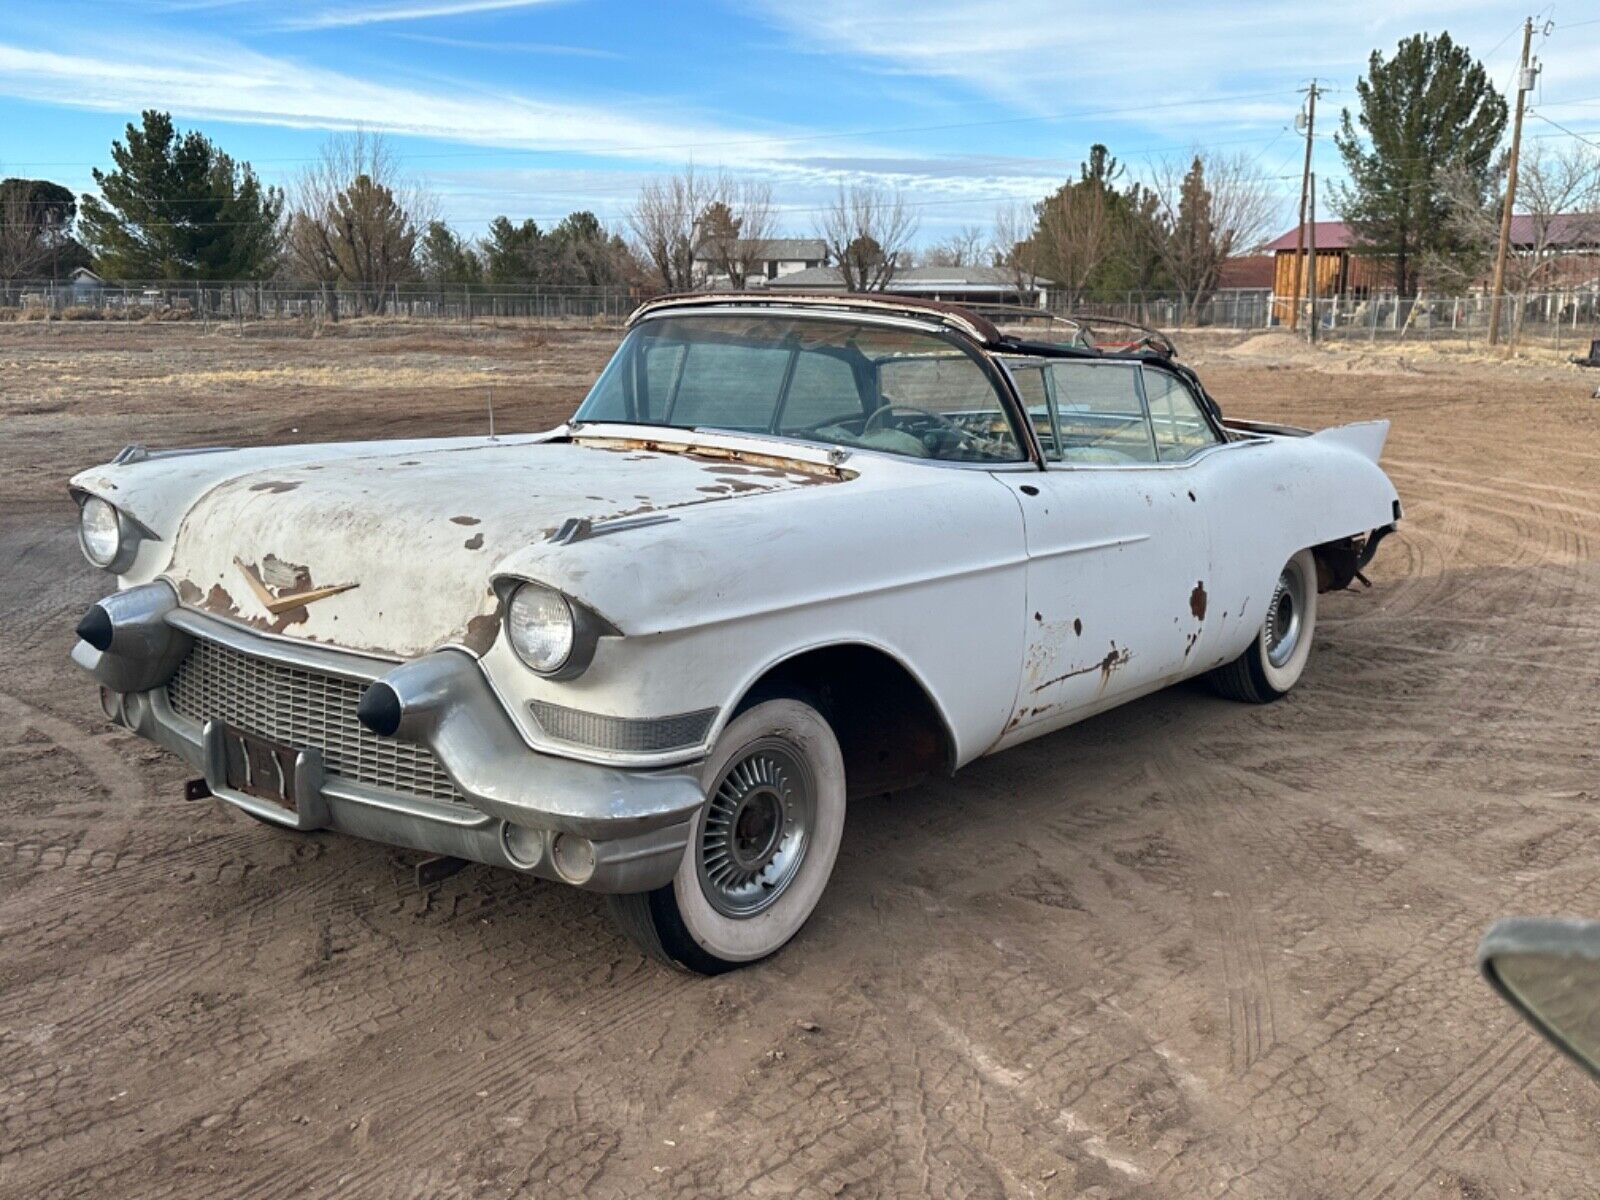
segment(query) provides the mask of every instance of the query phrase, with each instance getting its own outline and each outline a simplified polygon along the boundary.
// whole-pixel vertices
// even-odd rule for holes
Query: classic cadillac
[[[606,893],[620,924],[648,955],[696,972],[715,973],[771,956],[813,913],[833,869],[849,800],[909,786],[1189,677],[1207,676],[1225,696],[1258,704],[1282,697],[1299,681],[1312,648],[1320,592],[1350,585],[1401,516],[1395,490],[1377,464],[1387,422],[1306,431],[1229,420],[1160,334],[1100,347],[1081,323],[1029,329],[979,312],[902,297],[714,295],[665,298],[640,308],[614,357],[568,424],[538,434],[244,449],[128,450],[73,479],[83,553],[118,583],[81,621],[73,659],[96,678],[107,716],[183,757],[204,777],[189,786],[288,830],[329,829]]]

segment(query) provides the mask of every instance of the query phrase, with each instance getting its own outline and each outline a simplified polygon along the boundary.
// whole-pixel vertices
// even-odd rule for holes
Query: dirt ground
[[[1253,709],[1181,687],[975,765],[957,777],[853,808],[833,884],[803,936],[770,964],[709,982],[649,966],[610,928],[597,898],[478,866],[420,893],[407,855],[339,836],[276,833],[214,803],[182,799],[183,766],[103,721],[88,683],[66,663],[74,622],[105,584],[79,557],[64,478],[130,442],[211,444],[484,431],[489,387],[501,429],[541,427],[566,414],[605,360],[609,335],[370,329],[318,339],[163,328],[0,326],[0,1004],[0,1194],[8,1196],[707,1196],[1473,1197],[1594,1195],[1600,1090],[1516,1020],[1475,976],[1472,950],[1487,922],[1509,913],[1600,914],[1600,687],[1600,405],[1577,370],[1332,351],[1270,353],[1239,338],[1190,339],[1209,384],[1231,414],[1320,425],[1381,415],[1395,421],[1387,458],[1408,518],[1376,558],[1372,589],[1325,597],[1317,651],[1299,689],[1281,705]]]

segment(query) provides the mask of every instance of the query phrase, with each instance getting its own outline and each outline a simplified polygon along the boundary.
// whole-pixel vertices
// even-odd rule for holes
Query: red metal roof
[[[1569,213],[1552,215],[1547,241],[1551,246],[1600,246],[1600,213]],[[1353,231],[1342,221],[1317,221],[1315,241],[1318,251],[1353,248],[1357,240]],[[1536,231],[1534,218],[1526,214],[1515,214],[1511,223],[1511,242],[1513,246],[1526,247],[1533,245]],[[1264,250],[1271,253],[1295,250],[1297,229],[1291,229],[1265,246]]]
[[[1316,221],[1315,226],[1315,241],[1318,251],[1350,248],[1356,241],[1353,231],[1343,221]],[[1295,226],[1263,248],[1266,252],[1294,251],[1296,247],[1297,230]],[[1309,229],[1307,230],[1307,245],[1309,242]]]

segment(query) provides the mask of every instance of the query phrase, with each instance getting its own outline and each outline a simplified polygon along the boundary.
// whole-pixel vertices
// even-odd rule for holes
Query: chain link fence
[[[84,321],[308,322],[325,323],[354,318],[381,318],[445,322],[618,327],[645,296],[638,288],[444,285],[415,282],[368,288],[290,281],[103,281],[82,279],[66,281],[15,281],[0,284],[0,319]]]
[[[139,322],[182,321],[243,325],[263,322],[323,324],[365,317],[470,324],[617,328],[650,293],[634,287],[589,287],[442,285],[412,282],[371,289],[291,281],[165,281],[113,282],[84,280],[0,282],[0,320]],[[1492,305],[1490,296],[1422,294],[1412,299],[1376,292],[1365,297],[1337,296],[1317,300],[1299,304],[1298,331],[1331,341],[1487,343]],[[1173,295],[1136,293],[1081,302],[1070,311],[1131,321],[1165,330],[1198,329],[1262,330],[1286,327],[1293,303],[1266,289],[1221,289],[1197,303]],[[1584,355],[1600,336],[1600,283],[1503,298],[1500,339]],[[1057,299],[1051,311],[1069,312]]]
[[[1464,345],[1487,344],[1493,304],[1490,294],[1422,294],[1407,299],[1392,292],[1319,298],[1314,305],[1316,336],[1331,341],[1452,342]],[[1205,328],[1251,330],[1286,329],[1293,302],[1276,297],[1269,289],[1232,289],[1218,292],[1196,305],[1174,296],[1129,294],[1116,300],[1087,301],[1074,309],[1078,313],[1112,317],[1166,330]],[[1503,296],[1500,315],[1500,341],[1586,354],[1600,334],[1600,281],[1580,287]],[[1313,304],[1301,300],[1297,330],[1305,336],[1311,336]]]

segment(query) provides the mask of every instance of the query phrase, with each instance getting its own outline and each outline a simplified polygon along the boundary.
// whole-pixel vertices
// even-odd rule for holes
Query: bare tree
[[[659,285],[668,292],[691,291],[705,284],[704,271],[695,263],[699,223],[712,203],[718,199],[717,181],[697,174],[692,165],[675,175],[652,178],[643,185],[626,220],[635,240],[635,251],[640,259],[648,264]]]
[[[1000,206],[995,213],[992,242],[992,252],[998,264],[1008,269],[1019,294],[1026,295],[1035,287],[1039,274],[1038,262],[1039,246],[1034,237],[1036,218],[1033,206],[1019,201]]]
[[[927,249],[922,256],[923,265],[943,267],[958,267],[982,265],[986,256],[987,244],[983,231],[975,226],[965,225]]]
[[[1507,345],[1515,345],[1530,292],[1554,283],[1564,248],[1573,244],[1592,245],[1600,242],[1600,156],[1583,146],[1536,145],[1523,153],[1518,168],[1517,196],[1523,217],[1518,226],[1518,241],[1506,262],[1505,287],[1518,298],[1516,319]],[[1441,178],[1441,193],[1446,207],[1449,241],[1456,249],[1451,253],[1435,253],[1425,258],[1424,269],[1429,278],[1463,287],[1482,280],[1489,271],[1498,242],[1501,219],[1500,203],[1485,204],[1481,178],[1466,170],[1450,170]],[[1503,196],[1503,183],[1494,189],[1495,196]]]
[[[907,251],[918,224],[901,192],[869,184],[840,185],[837,196],[823,211],[816,224],[816,232],[839,267],[847,291],[883,291],[889,286]]]
[[[1038,271],[1053,280],[1069,309],[1077,308],[1096,273],[1114,253],[1117,228],[1110,189],[1100,180],[1089,178],[1066,184],[1036,207],[1037,223],[1032,236]]]
[[[1275,215],[1276,205],[1269,181],[1255,173],[1249,157],[1196,152],[1188,163],[1167,161],[1157,168],[1152,190],[1158,201],[1159,217],[1154,233],[1160,258],[1189,315],[1194,313],[1215,292],[1224,261],[1261,243]]]
[[[768,257],[769,244],[773,234],[775,216],[770,183],[751,180],[735,180],[722,173],[712,184],[710,200],[697,217],[695,259],[710,263],[712,272],[726,279],[732,288],[744,289],[752,275],[758,272]]]
[[[356,290],[367,312],[379,312],[393,285],[418,276],[416,254],[420,235],[433,215],[433,202],[422,189],[401,176],[395,154],[383,137],[359,131],[333,138],[324,145],[317,161],[302,175],[295,188],[295,209],[290,217],[287,244],[294,267],[323,284],[330,301],[330,314],[337,316],[333,285],[341,284]]]

